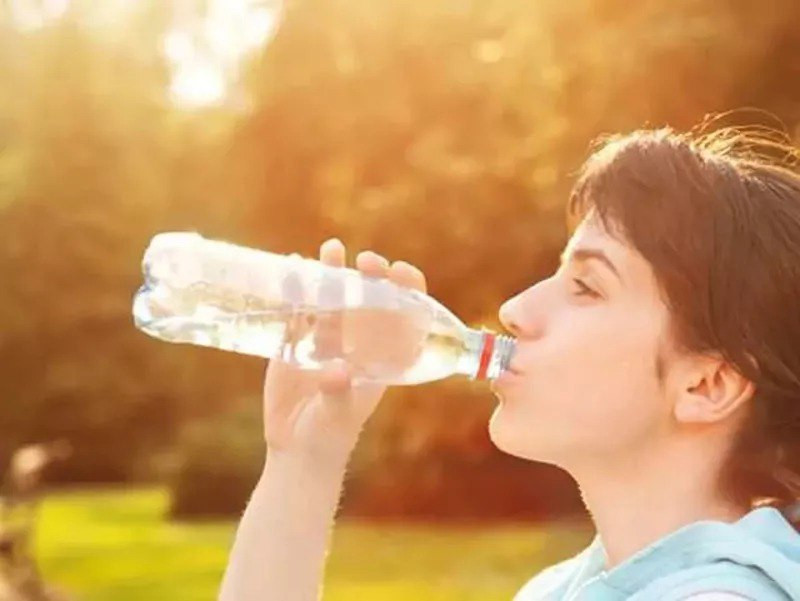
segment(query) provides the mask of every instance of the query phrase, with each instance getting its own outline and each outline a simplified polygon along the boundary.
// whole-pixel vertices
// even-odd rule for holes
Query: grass
[[[48,496],[41,507],[36,546],[44,576],[79,601],[205,601],[215,599],[236,524],[230,521],[195,524],[172,523],[164,519],[169,497],[164,489],[140,489],[116,491],[77,491]],[[517,589],[535,572],[576,552],[588,543],[592,535],[584,526],[566,523],[545,528],[528,525],[461,527],[387,525],[341,522],[336,527],[326,575],[324,601],[379,601],[510,601]]]

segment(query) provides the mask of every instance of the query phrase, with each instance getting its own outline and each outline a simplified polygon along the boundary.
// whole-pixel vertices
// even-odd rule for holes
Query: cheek
[[[608,312],[601,318],[599,312],[582,320],[575,316],[571,320],[552,324],[545,336],[520,347],[519,366],[526,375],[500,390],[503,401],[493,418],[489,433],[514,450],[509,452],[533,458],[561,450],[585,448],[587,452],[601,452],[631,445],[650,430],[657,410],[659,390],[655,365],[657,333],[653,331],[652,314],[638,319],[631,312],[614,314]]]

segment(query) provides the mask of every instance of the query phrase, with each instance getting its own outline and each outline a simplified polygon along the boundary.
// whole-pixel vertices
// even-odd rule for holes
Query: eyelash
[[[572,281],[579,286],[580,291],[575,293],[576,296],[589,296],[593,298],[599,297],[599,294],[592,289],[584,283],[581,279],[577,278],[573,278]]]

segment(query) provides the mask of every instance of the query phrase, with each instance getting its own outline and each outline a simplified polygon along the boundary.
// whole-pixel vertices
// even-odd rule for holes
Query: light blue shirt
[[[707,520],[691,523],[659,539],[608,571],[604,570],[606,556],[600,537],[596,535],[588,547],[573,557],[546,569],[529,581],[514,597],[514,601],[679,601],[693,594],[716,591],[736,593],[757,601],[800,601],[800,536],[781,511],[773,507],[764,506],[752,510],[735,523]],[[800,510],[800,503],[785,511],[794,513]]]

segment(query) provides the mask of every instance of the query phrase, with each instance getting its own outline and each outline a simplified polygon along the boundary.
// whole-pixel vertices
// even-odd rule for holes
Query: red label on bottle
[[[483,343],[478,370],[476,375],[476,379],[485,379],[493,353],[495,344],[495,335],[488,332],[484,334]]]

